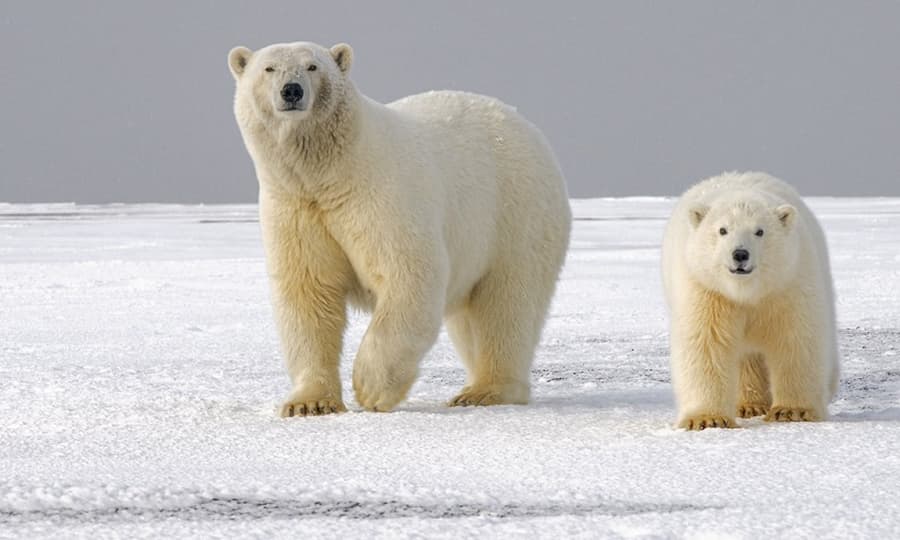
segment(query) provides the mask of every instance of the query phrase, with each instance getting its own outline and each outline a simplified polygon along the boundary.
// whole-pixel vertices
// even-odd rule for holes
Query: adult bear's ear
[[[352,63],[353,53],[351,46],[345,43],[339,43],[330,48],[330,52],[332,56],[342,73],[347,74],[349,71]]]
[[[709,207],[705,205],[696,205],[689,210],[689,218],[691,223],[694,228],[698,227],[709,211]]]
[[[229,68],[236,81],[237,79],[238,81],[243,74],[250,59],[253,53],[250,49],[242,46],[239,46],[234,48],[229,52],[228,59]]]
[[[787,204],[779,206],[775,209],[776,215],[779,220],[786,228],[790,228],[793,224],[795,220],[796,213],[796,209],[794,206]]]

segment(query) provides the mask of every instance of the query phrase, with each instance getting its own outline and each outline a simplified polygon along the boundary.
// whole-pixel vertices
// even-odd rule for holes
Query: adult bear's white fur
[[[563,177],[544,136],[513,109],[492,98],[457,92],[428,92],[383,106],[358,92],[348,75],[352,59],[351,47],[341,44],[329,49],[310,43],[276,44],[255,52],[239,46],[229,53],[229,66],[236,80],[235,115],[258,175],[261,225],[283,349],[294,390],[281,408],[284,416],[327,413],[344,410],[338,366],[348,302],[374,313],[355,360],[352,381],[358,402],[368,410],[388,411],[404,399],[415,379],[420,359],[436,339],[443,319],[468,370],[468,383],[450,403],[461,406],[528,402],[530,366],[568,243],[571,218]],[[300,84],[303,96],[291,108],[280,92],[286,82]]]
[[[827,404],[837,388],[838,368],[834,296],[825,236],[816,219],[794,189],[782,181],[762,173],[727,173],[696,184],[679,199],[665,233],[662,262],[664,286],[671,313],[672,377],[679,408],[678,426],[690,429],[733,426],[735,414],[746,418],[765,413],[767,421],[818,420],[827,416]],[[746,249],[749,259],[740,264],[734,257],[735,249]]]

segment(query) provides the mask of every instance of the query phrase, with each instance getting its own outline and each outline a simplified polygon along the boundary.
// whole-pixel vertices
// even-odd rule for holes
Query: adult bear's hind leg
[[[509,272],[495,272],[485,277],[473,292],[469,305],[461,316],[464,320],[452,321],[451,335],[467,331],[471,340],[469,355],[461,350],[468,372],[468,382],[461,392],[450,401],[451,406],[514,404],[527,404],[530,396],[530,369],[555,283],[551,283],[542,290],[535,290],[534,284]]]

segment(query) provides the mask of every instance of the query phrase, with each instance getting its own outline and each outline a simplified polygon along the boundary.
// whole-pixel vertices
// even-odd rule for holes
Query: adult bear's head
[[[329,49],[313,43],[297,42],[286,44],[274,44],[254,52],[245,47],[236,47],[228,54],[228,64],[236,82],[234,112],[249,152],[258,166],[263,162],[268,167],[285,167],[295,172],[299,169],[318,170],[333,165],[350,144],[354,132],[355,89],[348,75],[354,54],[348,44],[338,44]],[[290,177],[290,172],[279,176]]]
[[[298,42],[296,43],[271,45],[255,52],[245,47],[237,47],[231,50],[228,56],[228,63],[237,85],[236,100],[252,104],[255,113],[262,119],[278,122],[298,122],[314,117],[327,116],[333,109],[341,92],[347,85],[347,78],[352,62],[352,48],[346,44],[340,44],[328,49],[313,43]]]

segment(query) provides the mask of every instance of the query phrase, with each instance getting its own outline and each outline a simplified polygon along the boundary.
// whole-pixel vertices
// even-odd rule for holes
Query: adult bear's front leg
[[[444,297],[445,281],[438,277],[407,289],[394,289],[379,295],[370,325],[363,339],[354,364],[353,383],[356,399],[363,408],[373,411],[389,411],[405,398],[417,376],[419,362],[437,338],[441,325]]]
[[[293,385],[292,391],[281,407],[281,415],[286,417],[328,414],[345,410],[341,394],[339,363],[346,318],[346,299],[348,284],[352,277],[352,267],[338,245],[321,225],[315,209],[280,203],[260,193],[260,216],[272,291],[276,324],[279,331],[287,369]]]
[[[292,391],[282,405],[280,413],[282,417],[320,415],[345,411],[342,396],[339,372],[339,361],[345,324],[344,304],[337,298],[328,299],[320,292],[312,292],[310,287],[295,288],[283,283],[275,285],[276,318],[282,341],[286,364],[293,386]],[[314,296],[322,305],[314,307],[308,301]]]

